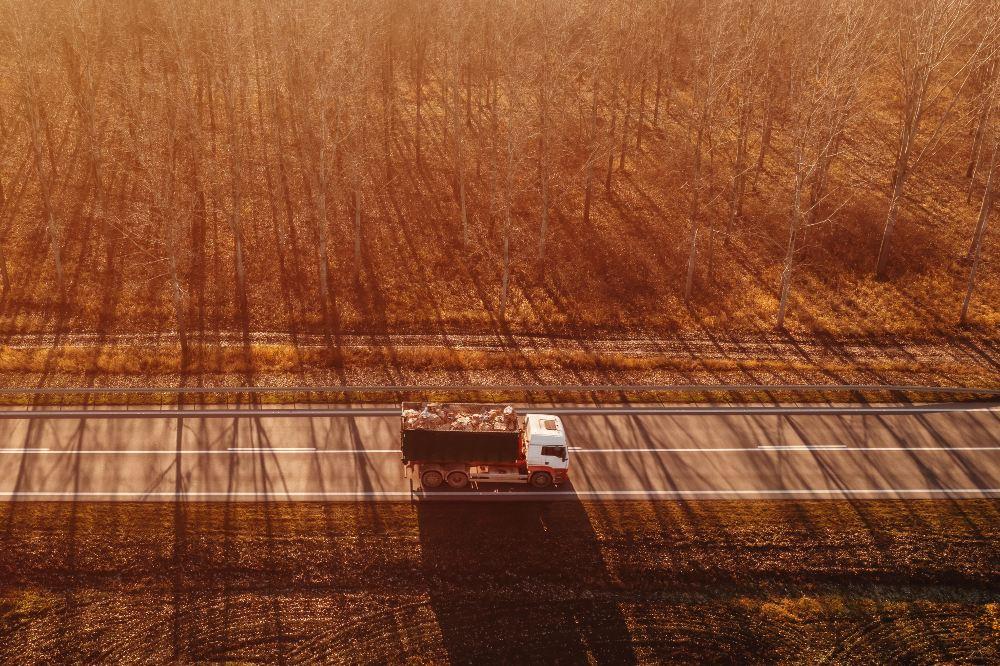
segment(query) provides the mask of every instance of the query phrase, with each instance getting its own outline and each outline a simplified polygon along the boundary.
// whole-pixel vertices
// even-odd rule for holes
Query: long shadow
[[[86,419],[81,419],[73,435],[70,450],[76,453],[71,461],[72,487],[72,496],[66,531],[63,567],[67,579],[75,581],[84,575],[79,564],[79,552],[78,537],[81,503],[79,499],[81,488],[81,457],[78,452],[82,451],[87,427]],[[75,639],[86,629],[82,626],[81,605],[77,593],[76,584],[65,586],[59,620],[61,638],[60,655],[73,655],[75,659],[86,661],[87,657],[80,653],[80,649]]]
[[[184,423],[182,417],[177,417],[176,422],[174,469],[173,524],[174,537],[172,553],[173,581],[173,606],[172,629],[173,657],[176,661],[181,658],[182,632],[182,620],[184,613],[185,585],[184,580],[184,561],[187,550],[187,514],[185,496],[186,492],[184,480],[182,460]],[[184,408],[184,393],[178,393],[177,408]]]
[[[636,663],[630,630],[620,607],[622,592],[609,572],[598,538],[584,505],[577,499],[557,502],[451,502],[420,500],[416,502],[422,571],[445,654],[431,658],[456,663],[525,663],[550,662],[589,663]]]

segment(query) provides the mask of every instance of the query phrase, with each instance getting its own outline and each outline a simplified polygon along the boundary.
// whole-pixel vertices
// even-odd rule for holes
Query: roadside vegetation
[[[192,373],[205,372],[210,357],[231,340],[252,346],[255,333],[318,336],[336,360],[344,336],[453,335],[467,334],[744,340],[779,335],[882,342],[966,339],[993,344],[1000,324],[997,233],[991,227],[1000,131],[1000,12],[993,0],[615,2],[547,1],[537,3],[170,1],[91,3],[6,1],[0,14],[0,336],[47,336],[44,346],[74,346],[87,334],[100,345],[127,345],[133,335],[161,336]],[[133,345],[130,363],[162,366],[159,347]]]
[[[186,404],[296,402],[300,403],[393,402],[403,399],[501,402],[505,401],[636,402],[662,401],[771,402],[777,400],[819,402],[967,399],[961,388],[993,388],[999,390],[1000,362],[989,346],[969,340],[944,345],[895,343],[889,348],[877,342],[842,344],[812,339],[776,339],[726,343],[681,338],[665,341],[542,344],[537,340],[509,346],[490,343],[467,347],[426,344],[396,344],[359,339],[340,346],[335,355],[324,345],[257,343],[247,347],[236,344],[196,350],[186,362],[171,344],[111,344],[61,347],[19,346],[0,349],[0,404],[109,404],[174,403],[179,397],[168,392],[129,395],[119,389],[165,387],[204,387],[183,399]],[[779,390],[778,385],[949,387],[959,389],[948,393],[907,390]],[[766,387],[756,391],[685,391],[596,388],[601,386],[666,387],[679,385],[749,385]],[[246,387],[251,385],[285,390],[238,394],[211,392],[210,387]],[[66,392],[45,394],[34,391],[33,387],[71,387]],[[100,393],[73,392],[72,387],[99,389]],[[581,390],[549,388],[554,386],[593,387]],[[403,392],[379,387],[418,387]],[[466,387],[452,391],[441,387]]]
[[[999,660],[1000,598],[997,591],[1000,506],[996,501],[902,501],[592,502],[432,504],[274,503],[247,504],[7,503],[0,506],[0,661],[142,662],[165,661],[402,663],[406,660],[472,662],[489,654],[499,661],[697,662],[784,663],[994,663]]]

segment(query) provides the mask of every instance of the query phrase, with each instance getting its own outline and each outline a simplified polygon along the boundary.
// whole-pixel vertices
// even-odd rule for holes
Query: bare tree
[[[512,268],[512,242],[514,219],[514,207],[524,187],[523,181],[527,156],[525,148],[531,120],[524,102],[527,96],[526,85],[521,69],[513,61],[505,60],[497,73],[496,87],[491,98],[491,123],[493,128],[491,140],[491,184],[494,216],[499,218],[502,238],[502,255],[501,284],[498,316],[501,321],[506,321]],[[504,49],[517,49],[523,36],[523,27],[513,20],[496,26],[497,45]]]
[[[1000,53],[995,53],[989,58],[976,70],[980,85],[980,89],[977,101],[978,106],[974,134],[966,176],[970,181],[966,202],[970,203],[982,153],[982,149],[986,131],[992,119],[1000,86]]]
[[[171,70],[152,71],[149,62],[139,62],[132,65],[122,63],[115,81],[116,98],[126,120],[126,141],[123,147],[136,173],[146,201],[137,203],[130,215],[132,223],[122,228],[127,241],[151,265],[165,264],[175,328],[181,348],[183,368],[188,357],[187,304],[181,269],[182,254],[187,244],[181,232],[181,218],[185,209],[177,178],[177,168],[181,158],[181,140],[180,115],[185,103],[180,94],[180,80]],[[172,37],[168,32],[157,46],[167,59],[176,55]]]
[[[0,301],[6,300],[10,292],[12,285],[9,272],[7,254],[4,240],[0,237],[0,281],[2,285],[0,289]],[[9,150],[10,132],[8,128],[7,112],[4,107],[4,100],[0,99],[0,154],[5,154]],[[4,174],[0,171],[0,222],[6,218],[9,197],[7,193],[7,186],[4,182]]]
[[[319,18],[308,16],[290,18],[289,32],[296,38],[287,50],[284,64],[292,126],[300,151],[299,161],[303,185],[312,209],[308,215],[316,245],[316,263],[325,334],[330,334],[332,327],[332,291],[330,279],[331,251],[329,235],[331,206],[336,197],[332,172],[333,156],[342,140],[340,116],[343,110],[340,95],[343,63],[333,48],[334,36],[325,30],[317,31],[307,40],[307,27]]]
[[[63,42],[63,57],[73,101],[86,147],[88,183],[93,191],[93,212],[105,244],[106,269],[110,271],[114,252],[114,241],[111,228],[106,215],[106,197],[102,159],[102,132],[98,122],[99,116],[98,103],[103,70],[100,66],[100,44],[107,36],[104,29],[103,5],[86,6],[75,3],[70,9],[67,16],[69,24],[65,29],[70,38]]]
[[[664,116],[668,111],[673,87],[673,65],[677,57],[676,46],[681,25],[678,14],[681,3],[677,0],[668,0],[659,6],[659,11],[655,11],[653,23],[654,27],[656,79],[651,124],[654,128],[660,128],[661,102]]]
[[[827,188],[829,172],[837,153],[840,138],[857,109],[862,75],[870,63],[863,47],[872,36],[868,30],[872,22],[872,13],[848,0],[841,0],[818,7],[809,0],[789,8],[792,25],[788,33],[795,35],[790,67],[789,117],[788,122],[792,148],[793,181],[787,240],[778,293],[779,297],[776,328],[784,328],[804,227],[826,222],[844,204],[834,201]]]
[[[451,157],[454,174],[452,187],[454,191],[458,209],[463,247],[467,247],[470,239],[467,182],[467,135],[472,125],[471,100],[473,21],[467,6],[454,4],[443,14],[444,31],[448,36],[449,42],[444,50],[446,86],[445,103],[451,118]],[[462,97],[463,87],[466,92],[464,101]]]
[[[739,14],[737,25],[738,38],[731,65],[736,70],[729,93],[730,113],[734,117],[735,133],[733,141],[729,203],[725,243],[729,241],[737,222],[741,216],[746,188],[753,168],[750,164],[751,137],[755,112],[760,108],[766,90],[764,82],[774,43],[778,38],[778,31],[774,29],[773,7],[768,2],[760,6],[756,2],[748,1],[733,7]]]
[[[988,223],[994,207],[997,187],[996,180],[998,175],[997,170],[1000,165],[1000,126],[994,132],[993,147],[986,178],[984,194],[969,254],[971,262],[967,284],[959,319],[960,325],[967,325],[968,312],[975,286],[982,253],[982,246]]]
[[[394,3],[387,3],[383,8],[380,50],[381,50],[380,73],[383,156],[385,167],[385,178],[387,185],[393,183],[393,153],[392,149],[397,123],[397,97],[396,64],[397,27],[399,23],[399,13],[401,5]]]
[[[734,74],[734,70],[726,65],[725,59],[730,57],[731,22],[733,15],[726,6],[701,3],[696,16],[691,70],[692,106],[689,113],[690,161],[688,186],[690,191],[688,215],[688,255],[684,295],[685,303],[689,303],[693,295],[696,266],[703,220],[703,208],[706,184],[704,171],[707,150],[725,90]]]
[[[228,192],[228,213],[226,217],[233,243],[233,254],[238,310],[245,338],[249,331],[249,317],[245,249],[245,234],[243,217],[246,161],[244,156],[245,150],[247,82],[244,58],[240,55],[243,49],[243,19],[238,5],[231,5],[232,13],[214,36],[214,47],[216,79],[214,83],[220,92],[225,120],[225,149],[228,163],[225,173],[223,186]]]
[[[975,28],[973,17],[976,7],[970,0],[917,0],[897,4],[892,19],[895,31],[892,37],[895,44],[895,73],[899,97],[898,135],[896,156],[892,174],[889,206],[877,258],[875,271],[876,277],[883,277],[888,259],[895,226],[908,178],[927,156],[933,153],[959,99],[961,91],[984,44],[982,40],[969,54],[958,54]],[[927,132],[924,126],[930,112],[939,108],[936,120]]]
[[[342,43],[344,65],[350,67],[351,73],[344,70],[339,74],[345,89],[343,96],[346,112],[342,115],[345,126],[343,131],[349,184],[352,202],[350,208],[353,214],[353,240],[355,269],[356,275],[360,276],[362,263],[362,212],[363,186],[370,159],[369,148],[371,130],[368,119],[369,110],[373,105],[373,91],[370,84],[374,67],[374,59],[370,45],[374,43],[374,26],[361,15],[346,28],[347,37]]]
[[[66,281],[62,254],[63,228],[55,210],[54,195],[56,168],[51,141],[45,102],[39,79],[38,65],[40,42],[39,33],[43,28],[37,24],[40,19],[36,18],[29,24],[21,14],[31,11],[11,4],[7,13],[17,56],[19,75],[17,89],[23,113],[28,125],[32,162],[42,202],[43,215],[49,238],[49,247],[54,269],[55,285],[59,300],[63,302],[67,298]]]
[[[584,175],[584,196],[582,217],[584,224],[589,224],[593,197],[593,185],[596,161],[600,159],[602,153],[599,130],[598,117],[602,71],[600,60],[601,50],[600,46],[595,46],[589,65],[590,70],[586,79],[589,83],[589,100],[585,134],[587,145],[586,155],[583,167]]]
[[[414,111],[414,158],[417,168],[421,167],[423,163],[422,149],[423,141],[423,135],[424,91],[429,49],[431,24],[433,20],[430,3],[414,2],[410,7],[410,39],[411,55],[410,59],[412,84],[415,96]]]
[[[559,115],[553,109],[566,108],[563,93],[568,70],[577,66],[577,55],[566,43],[566,36],[569,32],[567,9],[563,3],[541,0],[536,6],[537,31],[541,36],[543,44],[534,63],[532,75],[535,81],[533,100],[537,107],[537,163],[539,188],[540,218],[538,248],[538,258],[542,259],[544,255],[554,191],[552,162],[558,160],[562,141],[561,127],[557,122]]]

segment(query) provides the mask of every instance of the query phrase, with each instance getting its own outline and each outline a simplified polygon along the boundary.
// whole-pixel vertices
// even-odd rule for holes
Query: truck
[[[402,403],[400,448],[405,475],[411,479],[418,479],[422,490],[433,490],[447,486],[454,489],[464,489],[474,482],[527,484],[537,489],[546,489],[565,483],[569,477],[569,448],[561,419],[554,415],[529,413],[521,417],[512,405],[495,405],[468,403],[408,403]]]

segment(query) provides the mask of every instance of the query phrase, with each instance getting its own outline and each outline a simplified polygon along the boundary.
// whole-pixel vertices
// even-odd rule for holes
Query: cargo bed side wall
[[[417,462],[467,462],[512,463],[521,459],[521,436],[519,432],[483,432],[416,430],[403,430],[401,448],[404,461]]]

